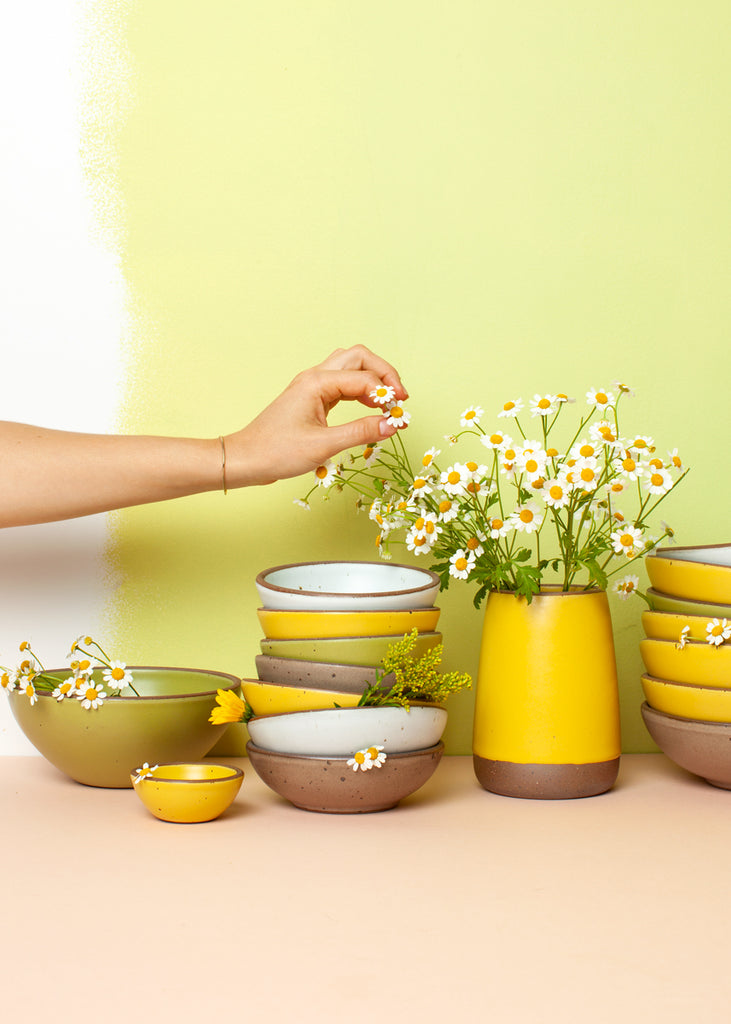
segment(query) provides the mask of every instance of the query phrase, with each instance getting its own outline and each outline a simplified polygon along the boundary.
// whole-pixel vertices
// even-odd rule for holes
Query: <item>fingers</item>
[[[396,434],[397,428],[387,422],[386,418],[382,416],[367,416],[339,426],[330,426],[324,429],[320,435],[327,443],[323,448],[324,458],[331,458],[343,451],[350,448],[374,444]]]
[[[373,387],[382,382],[394,388],[395,397],[401,401],[405,400],[409,396],[396,369],[389,363],[363,345],[357,345],[347,349],[337,349],[320,364],[318,369],[366,371],[377,376],[378,380]]]

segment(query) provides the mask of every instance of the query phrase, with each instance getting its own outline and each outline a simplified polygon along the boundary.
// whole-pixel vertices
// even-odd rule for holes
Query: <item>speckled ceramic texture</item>
[[[486,789],[499,795],[520,798],[547,800],[576,799],[598,795],[611,789],[617,778],[620,762],[619,758],[587,764],[525,764],[487,759],[474,755],[473,760],[475,773],[480,784]]]
[[[441,759],[444,747],[441,742],[430,748],[412,752],[389,755],[380,767],[355,771],[347,763],[348,758],[309,757],[277,753],[260,749],[250,741],[247,746],[250,763],[265,784],[275,792],[299,808],[310,811],[339,814],[369,813],[390,809],[422,787],[434,773]]]
[[[266,608],[317,610],[389,610],[432,607],[440,585],[439,577],[432,571],[391,562],[337,561],[323,561],[288,564],[270,568],[259,573],[255,581],[262,605]]]
[[[315,689],[337,690],[362,694],[367,687],[376,683],[377,669],[372,666],[334,664],[323,662],[307,661],[263,655],[258,655],[255,659],[257,673],[259,680],[288,685],[295,685]]]
[[[731,724],[691,720],[662,713],[644,703],[641,708],[642,717],[652,738],[668,758],[684,769],[703,778],[712,785],[724,789],[731,789]]]
[[[85,710],[77,700],[67,699],[59,703],[50,693],[39,694],[38,702],[33,706],[17,691],[9,694],[11,709],[25,735],[44,757],[65,774],[85,785],[108,788],[131,788],[130,774],[146,762],[152,764],[201,760],[226,730],[226,726],[212,726],[207,719],[215,705],[216,689],[239,689],[240,678],[220,672],[186,669],[130,666],[141,696],[128,695],[106,700],[100,708]],[[49,669],[49,674],[67,676],[69,669]]]

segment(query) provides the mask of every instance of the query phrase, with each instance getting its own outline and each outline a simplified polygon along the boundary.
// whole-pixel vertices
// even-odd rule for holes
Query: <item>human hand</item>
[[[369,394],[383,384],[393,388],[395,401],[404,401],[408,395],[395,368],[364,346],[358,345],[348,349],[338,349],[320,364],[297,375],[286,389],[244,429],[226,436],[226,480],[229,487],[268,483],[314,471],[322,463],[347,448],[375,443],[395,433],[397,428],[387,423],[385,413],[365,416],[337,426],[328,425],[327,416],[340,401],[356,401],[374,410],[379,407]]]

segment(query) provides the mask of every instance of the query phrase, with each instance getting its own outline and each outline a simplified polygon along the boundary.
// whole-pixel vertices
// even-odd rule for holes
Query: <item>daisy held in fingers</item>
[[[382,557],[389,558],[400,545],[439,574],[444,589],[454,580],[474,584],[478,606],[491,589],[511,590],[530,598],[546,583],[564,589],[597,587],[606,591],[614,574],[624,575],[612,589],[621,599],[639,593],[637,577],[627,574],[627,567],[673,534],[663,523],[660,535],[650,534],[654,513],[687,472],[677,447],[662,448],[644,428],[623,430],[624,406],[634,393],[626,384],[589,386],[578,401],[561,391],[536,391],[526,400],[513,394],[498,405],[491,424],[483,404],[462,404],[444,456],[441,445],[409,452],[400,432],[382,443],[373,458],[354,452],[349,463],[338,468],[337,491],[355,491],[357,508],[367,508],[378,529],[377,547]],[[372,401],[382,400],[392,423],[402,428],[410,419],[402,406],[391,404],[384,388]],[[324,486],[317,477],[305,501]]]

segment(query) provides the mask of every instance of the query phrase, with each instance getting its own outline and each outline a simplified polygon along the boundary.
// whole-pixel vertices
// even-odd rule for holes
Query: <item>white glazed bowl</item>
[[[315,610],[388,610],[432,607],[440,587],[439,577],[429,570],[388,562],[324,561],[300,563],[278,566],[263,571],[256,577],[256,585],[263,608]]]
[[[409,710],[399,707],[363,707],[306,711],[252,718],[247,725],[253,743],[260,748],[281,753],[329,757],[351,756],[357,751],[370,746],[382,746],[387,754],[425,749],[438,743],[446,726],[447,710],[434,706],[412,706]]]

